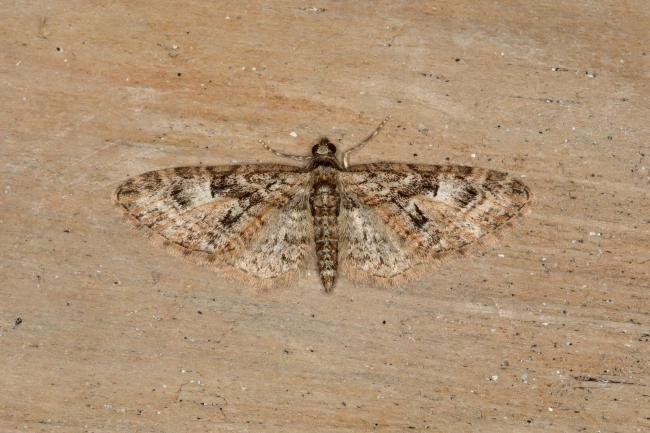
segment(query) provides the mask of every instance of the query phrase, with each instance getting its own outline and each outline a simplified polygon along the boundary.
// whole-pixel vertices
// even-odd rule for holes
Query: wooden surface
[[[380,2],[96,1],[4,2],[0,12],[2,43],[0,54],[0,245],[0,432],[638,432],[650,430],[650,174],[649,5],[647,1]],[[113,188],[127,176],[176,165],[281,161],[256,143],[261,138],[286,151],[303,152],[322,133],[346,147],[369,132],[388,113],[394,120],[351,162],[390,161],[467,164],[508,171],[522,177],[536,195],[533,211],[484,252],[452,260],[397,290],[352,285],[343,279],[332,296],[324,295],[314,272],[290,287],[261,293],[161,251],[124,223],[110,201]]]

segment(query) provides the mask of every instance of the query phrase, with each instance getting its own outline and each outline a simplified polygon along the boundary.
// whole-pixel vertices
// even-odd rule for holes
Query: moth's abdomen
[[[333,288],[335,284],[337,275],[338,255],[338,218],[340,203],[340,197],[336,187],[336,183],[335,179],[320,178],[315,181],[310,197],[310,205],[314,223],[314,236],[319,273],[326,292],[330,292]]]

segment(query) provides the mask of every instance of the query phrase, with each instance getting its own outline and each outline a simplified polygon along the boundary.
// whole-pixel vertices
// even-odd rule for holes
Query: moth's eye
[[[335,155],[337,150],[336,147],[333,143],[329,142],[328,141],[327,145],[330,153]]]

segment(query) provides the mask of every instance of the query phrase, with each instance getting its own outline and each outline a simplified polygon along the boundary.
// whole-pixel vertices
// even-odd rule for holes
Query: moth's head
[[[322,137],[312,148],[312,154],[314,157],[325,156],[334,156],[336,153],[336,146],[332,143],[326,137]]]

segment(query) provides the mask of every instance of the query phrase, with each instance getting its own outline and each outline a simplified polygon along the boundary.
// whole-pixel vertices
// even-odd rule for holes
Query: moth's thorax
[[[338,262],[338,217],[340,209],[340,192],[338,186],[338,178],[339,168],[326,164],[319,164],[312,169],[312,185],[309,200],[311,213],[313,218],[314,236],[319,273],[326,292],[331,292],[336,282]]]

